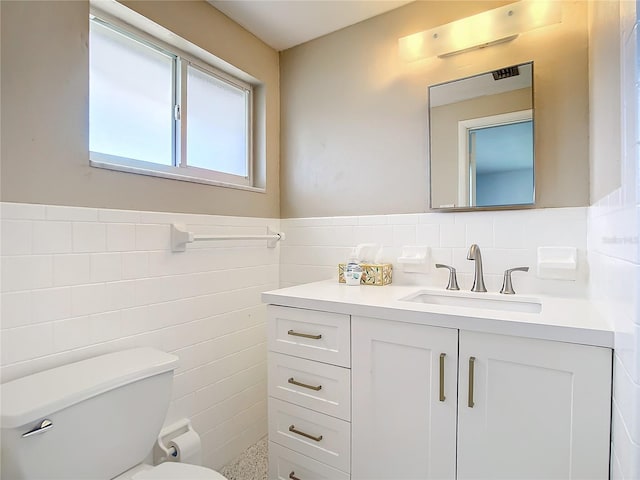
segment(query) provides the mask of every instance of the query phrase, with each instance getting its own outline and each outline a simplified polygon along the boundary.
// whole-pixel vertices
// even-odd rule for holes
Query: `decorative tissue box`
[[[361,284],[366,285],[376,285],[380,286],[387,285],[392,283],[392,271],[393,267],[392,264],[386,263],[384,264],[361,264],[363,271],[361,280]],[[341,263],[338,266],[339,283],[346,283],[344,277],[344,270],[347,264]]]

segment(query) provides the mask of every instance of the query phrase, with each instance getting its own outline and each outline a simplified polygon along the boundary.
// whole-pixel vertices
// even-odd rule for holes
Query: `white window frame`
[[[533,109],[518,111],[464,120],[458,122],[458,204],[461,206],[475,206],[475,158],[471,159],[469,154],[470,150],[470,146],[468,140],[470,130],[489,127],[506,125],[516,123],[520,123],[533,120]]]
[[[203,184],[263,192],[263,188],[254,187],[254,159],[253,150],[254,128],[253,107],[255,94],[253,85],[203,61],[131,25],[112,15],[92,7],[89,21],[96,21],[134,40],[175,57],[173,73],[174,115],[172,134],[172,157],[173,165],[168,165],[116,156],[89,150],[89,162],[92,167]],[[187,70],[189,66],[196,69],[244,91],[246,97],[246,140],[246,160],[247,176],[242,176],[188,165],[187,138],[187,124],[188,120],[187,101]]]

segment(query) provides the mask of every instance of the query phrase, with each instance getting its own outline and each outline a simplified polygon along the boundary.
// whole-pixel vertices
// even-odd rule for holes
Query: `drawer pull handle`
[[[440,375],[439,384],[439,401],[444,402],[446,398],[445,395],[444,374],[445,366],[445,361],[446,353],[441,353],[439,360],[439,377]]]
[[[294,480],[300,480],[299,478],[295,476],[295,472],[294,471],[290,471],[292,472],[289,475],[289,479]]]
[[[298,386],[316,391],[317,391],[321,390],[322,386],[321,385],[315,386],[310,385],[296,381],[293,377],[292,377],[288,379],[288,383]]]
[[[322,335],[320,334],[315,335],[311,334],[302,333],[296,332],[293,330],[288,330],[287,334],[289,335],[307,338],[317,340],[322,338]]]
[[[474,370],[475,362],[476,358],[472,356],[469,359],[469,377],[468,400],[468,407],[473,409],[474,405]]]
[[[290,432],[295,433],[304,437],[308,438],[317,442],[321,441],[323,437],[322,435],[316,436],[311,435],[296,429],[294,425],[290,425],[289,430]]]

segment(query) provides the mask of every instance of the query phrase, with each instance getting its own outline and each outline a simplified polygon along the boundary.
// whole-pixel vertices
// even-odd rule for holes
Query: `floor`
[[[267,480],[268,455],[267,436],[247,449],[233,462],[223,467],[220,472],[223,475],[229,480]]]

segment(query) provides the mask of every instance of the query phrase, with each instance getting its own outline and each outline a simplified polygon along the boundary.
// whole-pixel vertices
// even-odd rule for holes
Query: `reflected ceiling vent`
[[[520,75],[518,66],[512,66],[510,67],[504,68],[497,70],[493,71],[492,74],[495,81],[499,80]]]

